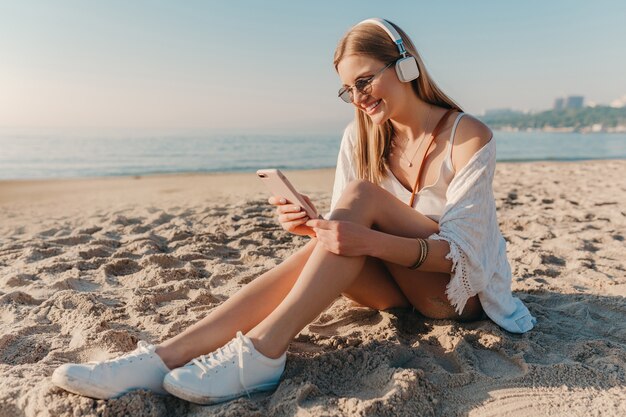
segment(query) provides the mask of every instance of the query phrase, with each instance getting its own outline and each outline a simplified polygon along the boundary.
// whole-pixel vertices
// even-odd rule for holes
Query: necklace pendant
[[[413,166],[412,162],[409,162],[408,165],[408,167],[412,167]]]

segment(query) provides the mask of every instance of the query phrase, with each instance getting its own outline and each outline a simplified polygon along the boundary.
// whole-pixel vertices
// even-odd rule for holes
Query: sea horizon
[[[25,129],[9,131],[0,129],[0,180],[27,180],[177,174],[254,172],[258,169],[271,167],[286,170],[335,168],[342,132],[308,134],[284,132],[266,133],[222,133],[188,129],[155,129],[149,130],[115,129],[96,131],[76,129],[71,133],[57,129],[29,131]],[[525,131],[515,132],[494,130],[497,150],[496,162],[574,161],[626,159],[626,133],[593,133]]]

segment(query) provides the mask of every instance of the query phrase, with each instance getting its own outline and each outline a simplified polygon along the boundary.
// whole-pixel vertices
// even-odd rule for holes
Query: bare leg
[[[312,240],[282,263],[254,280],[212,311],[209,315],[176,336],[164,342],[157,348],[157,352],[169,368],[181,366],[197,356],[211,352],[222,346],[232,339],[237,331],[247,332],[267,317],[281,302],[293,286],[314,249],[316,240]],[[377,309],[410,306],[409,302],[379,259],[368,258],[354,285],[344,291],[344,295],[363,305]]]
[[[343,257],[327,251],[318,245],[315,248],[292,290],[278,307],[264,320],[247,334],[254,344],[258,351],[271,358],[279,358],[287,348],[290,342],[301,329],[316,318],[335,298],[349,286],[363,267],[366,257]]]
[[[320,246],[316,246],[293,288],[277,308],[247,334],[260,352],[271,358],[277,358],[286,350],[290,342],[301,329],[317,317],[337,296],[352,285],[366,261],[366,256],[352,257],[335,255]],[[350,184],[344,192],[333,213],[333,220],[347,220],[371,227],[375,226],[381,231],[407,237],[426,237],[438,230],[438,225],[431,220],[409,207],[381,188],[365,181],[358,181]]]
[[[379,259],[367,256],[363,269],[359,272],[358,276],[341,294],[350,299],[363,306],[378,310],[386,310],[390,308],[403,307],[410,307],[411,303],[402,290],[383,262]]]
[[[255,326],[271,313],[274,308],[280,303],[292,287],[315,245],[313,240],[279,265],[265,273],[245,286],[223,303],[211,311],[209,315],[176,336],[160,344],[156,351],[170,369],[183,365],[193,358],[210,352],[222,346],[234,337],[236,331],[240,330],[244,333]]]

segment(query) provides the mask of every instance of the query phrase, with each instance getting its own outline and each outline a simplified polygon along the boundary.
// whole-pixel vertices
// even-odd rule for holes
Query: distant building
[[[584,96],[569,96],[564,98],[555,98],[553,109],[555,110],[572,109],[579,109],[583,108],[584,102]]]
[[[564,105],[565,108],[579,109],[583,108],[584,98],[583,96],[570,96],[566,98]]]
[[[553,110],[562,110],[564,107],[564,99],[562,98],[556,98],[554,102]]]

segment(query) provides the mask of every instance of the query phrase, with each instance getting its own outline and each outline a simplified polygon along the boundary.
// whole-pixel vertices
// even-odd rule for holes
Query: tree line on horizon
[[[531,114],[513,111],[487,115],[479,117],[481,121],[493,128],[498,129],[506,128],[523,130],[530,129],[561,128],[570,128],[574,130],[583,130],[592,128],[595,125],[601,125],[603,130],[613,128],[620,126],[626,126],[626,107],[619,108],[615,108],[607,106],[597,106],[578,109],[549,110],[538,113]]]

